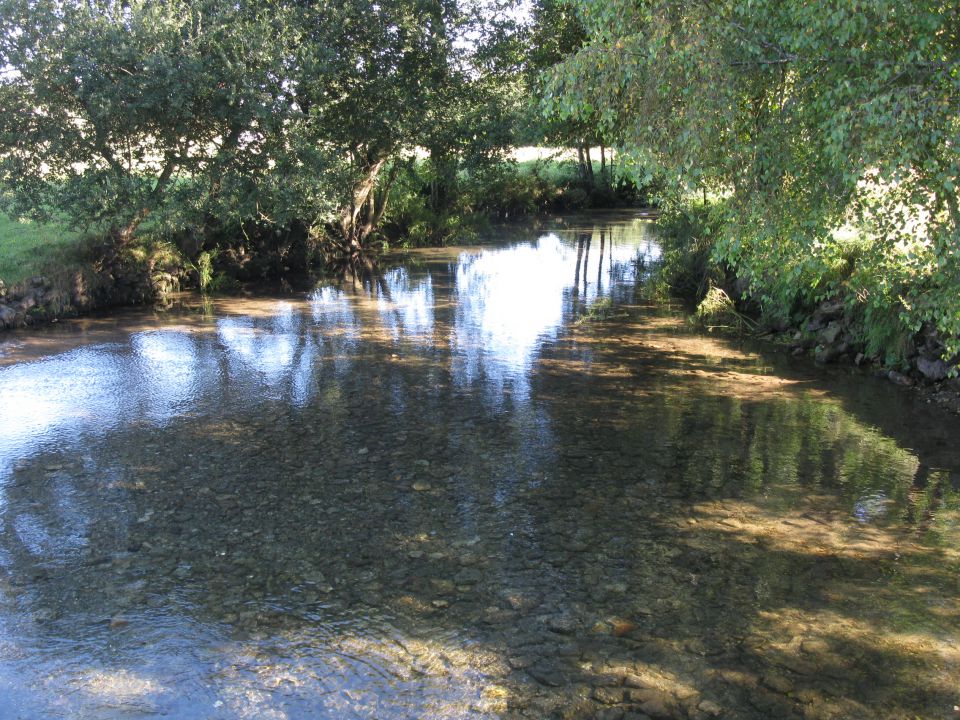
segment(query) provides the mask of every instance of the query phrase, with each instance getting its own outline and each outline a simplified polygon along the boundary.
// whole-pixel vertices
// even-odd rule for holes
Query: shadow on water
[[[306,304],[274,299],[226,301],[206,315],[123,323],[83,345],[67,334],[66,347],[28,362],[22,347],[0,374],[4,394],[0,447],[0,717],[298,717],[847,718],[951,718],[960,682],[960,608],[956,420],[922,408],[897,389],[792,366],[742,346],[694,333],[666,309],[633,304],[632,259],[657,251],[645,224],[571,222],[540,239],[473,251],[428,251],[361,289],[320,287]],[[627,315],[603,322],[572,322],[607,297]]]

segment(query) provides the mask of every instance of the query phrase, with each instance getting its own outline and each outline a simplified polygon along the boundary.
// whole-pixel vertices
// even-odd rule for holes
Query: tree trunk
[[[955,230],[960,226],[960,208],[958,208],[958,202],[955,194],[947,192],[948,193],[942,193],[941,196],[946,204]]]
[[[235,151],[238,147],[243,128],[234,125],[230,129],[223,141],[211,168],[209,188],[209,201],[216,201],[221,193],[224,174],[224,167],[223,163],[228,156]],[[204,215],[203,222],[203,235],[211,235],[219,222],[217,216],[208,208]],[[200,242],[206,242],[202,237]]]
[[[587,170],[587,175],[586,179],[592,186],[595,181],[594,174],[590,152],[590,147],[588,145],[584,147],[584,153],[585,163]]]
[[[149,216],[152,208],[146,207],[141,207],[134,215],[117,233],[117,243],[118,247],[124,247],[132,241],[135,233],[140,224]]]
[[[379,225],[384,215],[387,208],[391,189],[395,181],[400,166],[395,162],[392,166],[386,182],[379,191],[371,193],[369,203],[368,222],[362,233],[362,239],[366,239]]]
[[[173,159],[168,159],[159,176],[153,189],[147,196],[144,202],[123,227],[117,232],[117,247],[123,247],[131,242],[137,229],[161,201],[177,164]]]
[[[340,211],[339,224],[342,238],[352,253],[361,249],[362,242],[369,230],[361,237],[362,227],[357,225],[361,213],[365,208],[376,187],[378,176],[387,160],[383,158],[365,162],[363,166],[363,174],[354,186],[349,203]]]
[[[600,150],[601,184],[606,188],[608,188],[610,184],[608,178],[605,151],[605,146],[601,142]]]
[[[430,209],[436,214],[441,216],[448,212],[451,204],[451,199],[456,196],[456,190],[458,163],[456,157],[442,150],[430,149],[430,163],[433,179],[431,183],[431,196]]]

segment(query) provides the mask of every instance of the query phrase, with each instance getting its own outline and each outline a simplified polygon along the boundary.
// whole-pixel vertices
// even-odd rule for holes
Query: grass
[[[58,224],[47,224],[41,225],[30,221],[22,222],[0,214],[0,277],[9,287],[31,277],[78,264],[81,259],[79,234],[71,231]]]
[[[522,160],[517,163],[519,170],[529,175],[536,174],[549,182],[559,185],[579,178],[579,170],[575,161],[570,159],[560,159],[546,158],[533,160]],[[599,163],[595,163],[595,172],[599,174]]]
[[[735,304],[724,290],[711,284],[705,296],[696,309],[695,320],[711,331],[717,328],[735,329],[742,332],[747,331],[755,332],[758,328],[757,322],[737,311]]]
[[[575,159],[563,156],[555,157],[547,157],[531,160],[520,160],[517,164],[519,172],[529,176],[534,175],[551,185],[560,187],[580,182],[579,165]],[[599,183],[601,168],[599,160],[593,159],[593,171]],[[612,167],[607,165],[608,172],[612,172]]]

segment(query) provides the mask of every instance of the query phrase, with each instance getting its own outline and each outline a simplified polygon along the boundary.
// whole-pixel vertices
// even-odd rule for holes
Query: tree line
[[[562,131],[542,119],[533,97],[541,69],[582,40],[582,32],[547,56],[528,50],[550,33],[505,3],[446,0],[382,0],[234,2],[219,0],[3,0],[0,4],[0,107],[0,186],[8,213],[40,219],[60,218],[77,227],[96,228],[122,246],[132,241],[144,222],[211,236],[253,226],[320,239],[342,256],[357,257],[383,222],[396,185],[414,164],[427,191],[422,202],[441,216],[454,202],[462,172],[480,173],[501,162],[512,145],[543,138],[567,143]],[[578,124],[574,131],[584,177],[591,176],[582,149],[597,140]]]
[[[586,33],[583,45],[551,67],[544,102],[562,118],[596,125],[600,133],[633,159],[638,173],[658,167],[670,185],[666,226],[676,229],[682,256],[703,258],[706,248],[712,265],[736,274],[744,293],[774,325],[803,317],[817,302],[839,297],[868,353],[898,360],[909,354],[917,332],[942,346],[948,360],[960,353],[960,219],[956,190],[960,179],[960,6],[935,0],[904,3],[893,0],[722,0],[718,2],[663,0],[569,0]],[[703,293],[708,283],[693,284]]]

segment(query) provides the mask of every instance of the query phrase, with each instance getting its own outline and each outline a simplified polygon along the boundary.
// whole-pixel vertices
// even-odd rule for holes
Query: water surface
[[[959,423],[906,392],[844,369],[827,371],[753,347],[692,331],[677,312],[642,300],[643,268],[658,257],[654,227],[646,221],[611,215],[506,230],[490,245],[419,252],[386,265],[381,278],[274,298],[194,299],[167,313],[134,312],[9,335],[0,347],[0,717],[5,718],[808,718],[952,718],[960,699]]]

